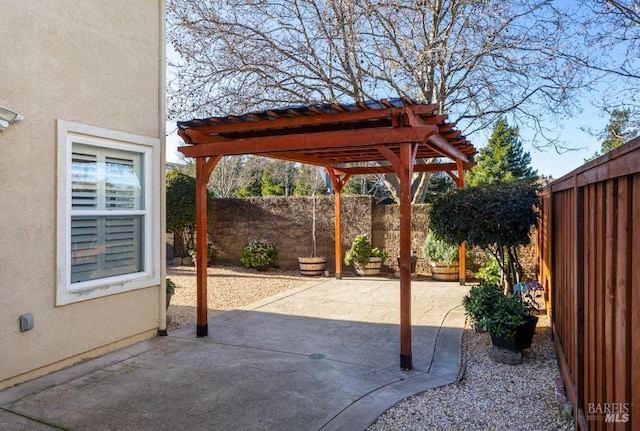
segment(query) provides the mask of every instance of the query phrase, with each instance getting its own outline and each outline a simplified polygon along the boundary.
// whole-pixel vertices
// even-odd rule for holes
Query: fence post
[[[573,273],[574,285],[574,306],[576,311],[574,315],[574,327],[576,332],[573,361],[576,368],[573,373],[576,397],[576,405],[574,408],[574,419],[576,429],[583,429],[578,424],[584,420],[584,412],[580,410],[584,407],[584,289],[584,279],[585,265],[584,260],[585,256],[584,249],[584,204],[583,189],[578,184],[577,176],[574,181],[573,189],[574,201],[574,224],[575,228],[574,237],[574,269]]]

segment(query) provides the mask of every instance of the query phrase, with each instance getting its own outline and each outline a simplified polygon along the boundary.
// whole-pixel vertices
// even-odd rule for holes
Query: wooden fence
[[[550,298],[550,310],[554,341],[561,372],[573,410],[577,430],[602,430],[607,429],[640,430],[640,138],[636,138],[619,148],[587,164],[547,186],[542,193],[542,212],[538,235],[539,277]]]

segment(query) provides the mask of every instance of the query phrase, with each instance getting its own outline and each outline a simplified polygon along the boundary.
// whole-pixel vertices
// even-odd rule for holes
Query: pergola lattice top
[[[476,152],[474,146],[455,128],[455,124],[446,122],[447,116],[438,114],[438,105],[418,103],[408,98],[397,98],[377,101],[358,102],[351,104],[328,104],[297,106],[233,116],[215,117],[178,122],[179,134],[188,146],[179,149],[187,157],[252,154],[332,168],[350,174],[394,172],[383,151],[389,151],[398,157],[400,144],[407,143],[419,143],[415,154],[416,164],[413,171],[449,170],[439,166],[422,165],[420,159],[441,157],[467,162]]]

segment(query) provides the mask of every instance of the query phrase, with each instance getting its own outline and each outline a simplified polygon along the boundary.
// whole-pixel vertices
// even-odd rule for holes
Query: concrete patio
[[[314,279],[303,286],[244,308],[219,315],[209,320],[209,337],[195,338],[195,327],[189,327],[77,365],[0,392],[0,429],[5,430],[274,430],[364,430],[384,411],[406,397],[456,380],[460,371],[461,341],[465,316],[460,301],[469,288],[454,283],[412,281],[412,321],[413,371],[402,371],[399,367],[399,280],[357,277],[339,280],[324,278]]]

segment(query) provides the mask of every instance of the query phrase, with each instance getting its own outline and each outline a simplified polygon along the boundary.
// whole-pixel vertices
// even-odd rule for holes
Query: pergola
[[[395,173],[400,181],[400,365],[402,369],[412,369],[411,331],[411,186],[413,174],[419,172],[446,171],[461,188],[464,183],[464,172],[475,164],[468,159],[476,153],[474,146],[456,129],[454,124],[446,122],[447,116],[438,113],[438,105],[419,103],[407,98],[343,104],[338,103],[289,107],[235,116],[215,117],[178,122],[179,135],[187,145],[178,148],[184,156],[196,158],[197,312],[197,337],[208,336],[206,250],[207,225],[206,185],[215,166],[223,156],[251,154],[323,167],[332,180],[335,196],[335,247],[336,277],[341,279],[342,267],[340,194],[351,175],[363,174]],[[464,244],[460,244],[460,279],[463,284],[465,276]],[[449,163],[426,163],[425,159],[448,158]]]

